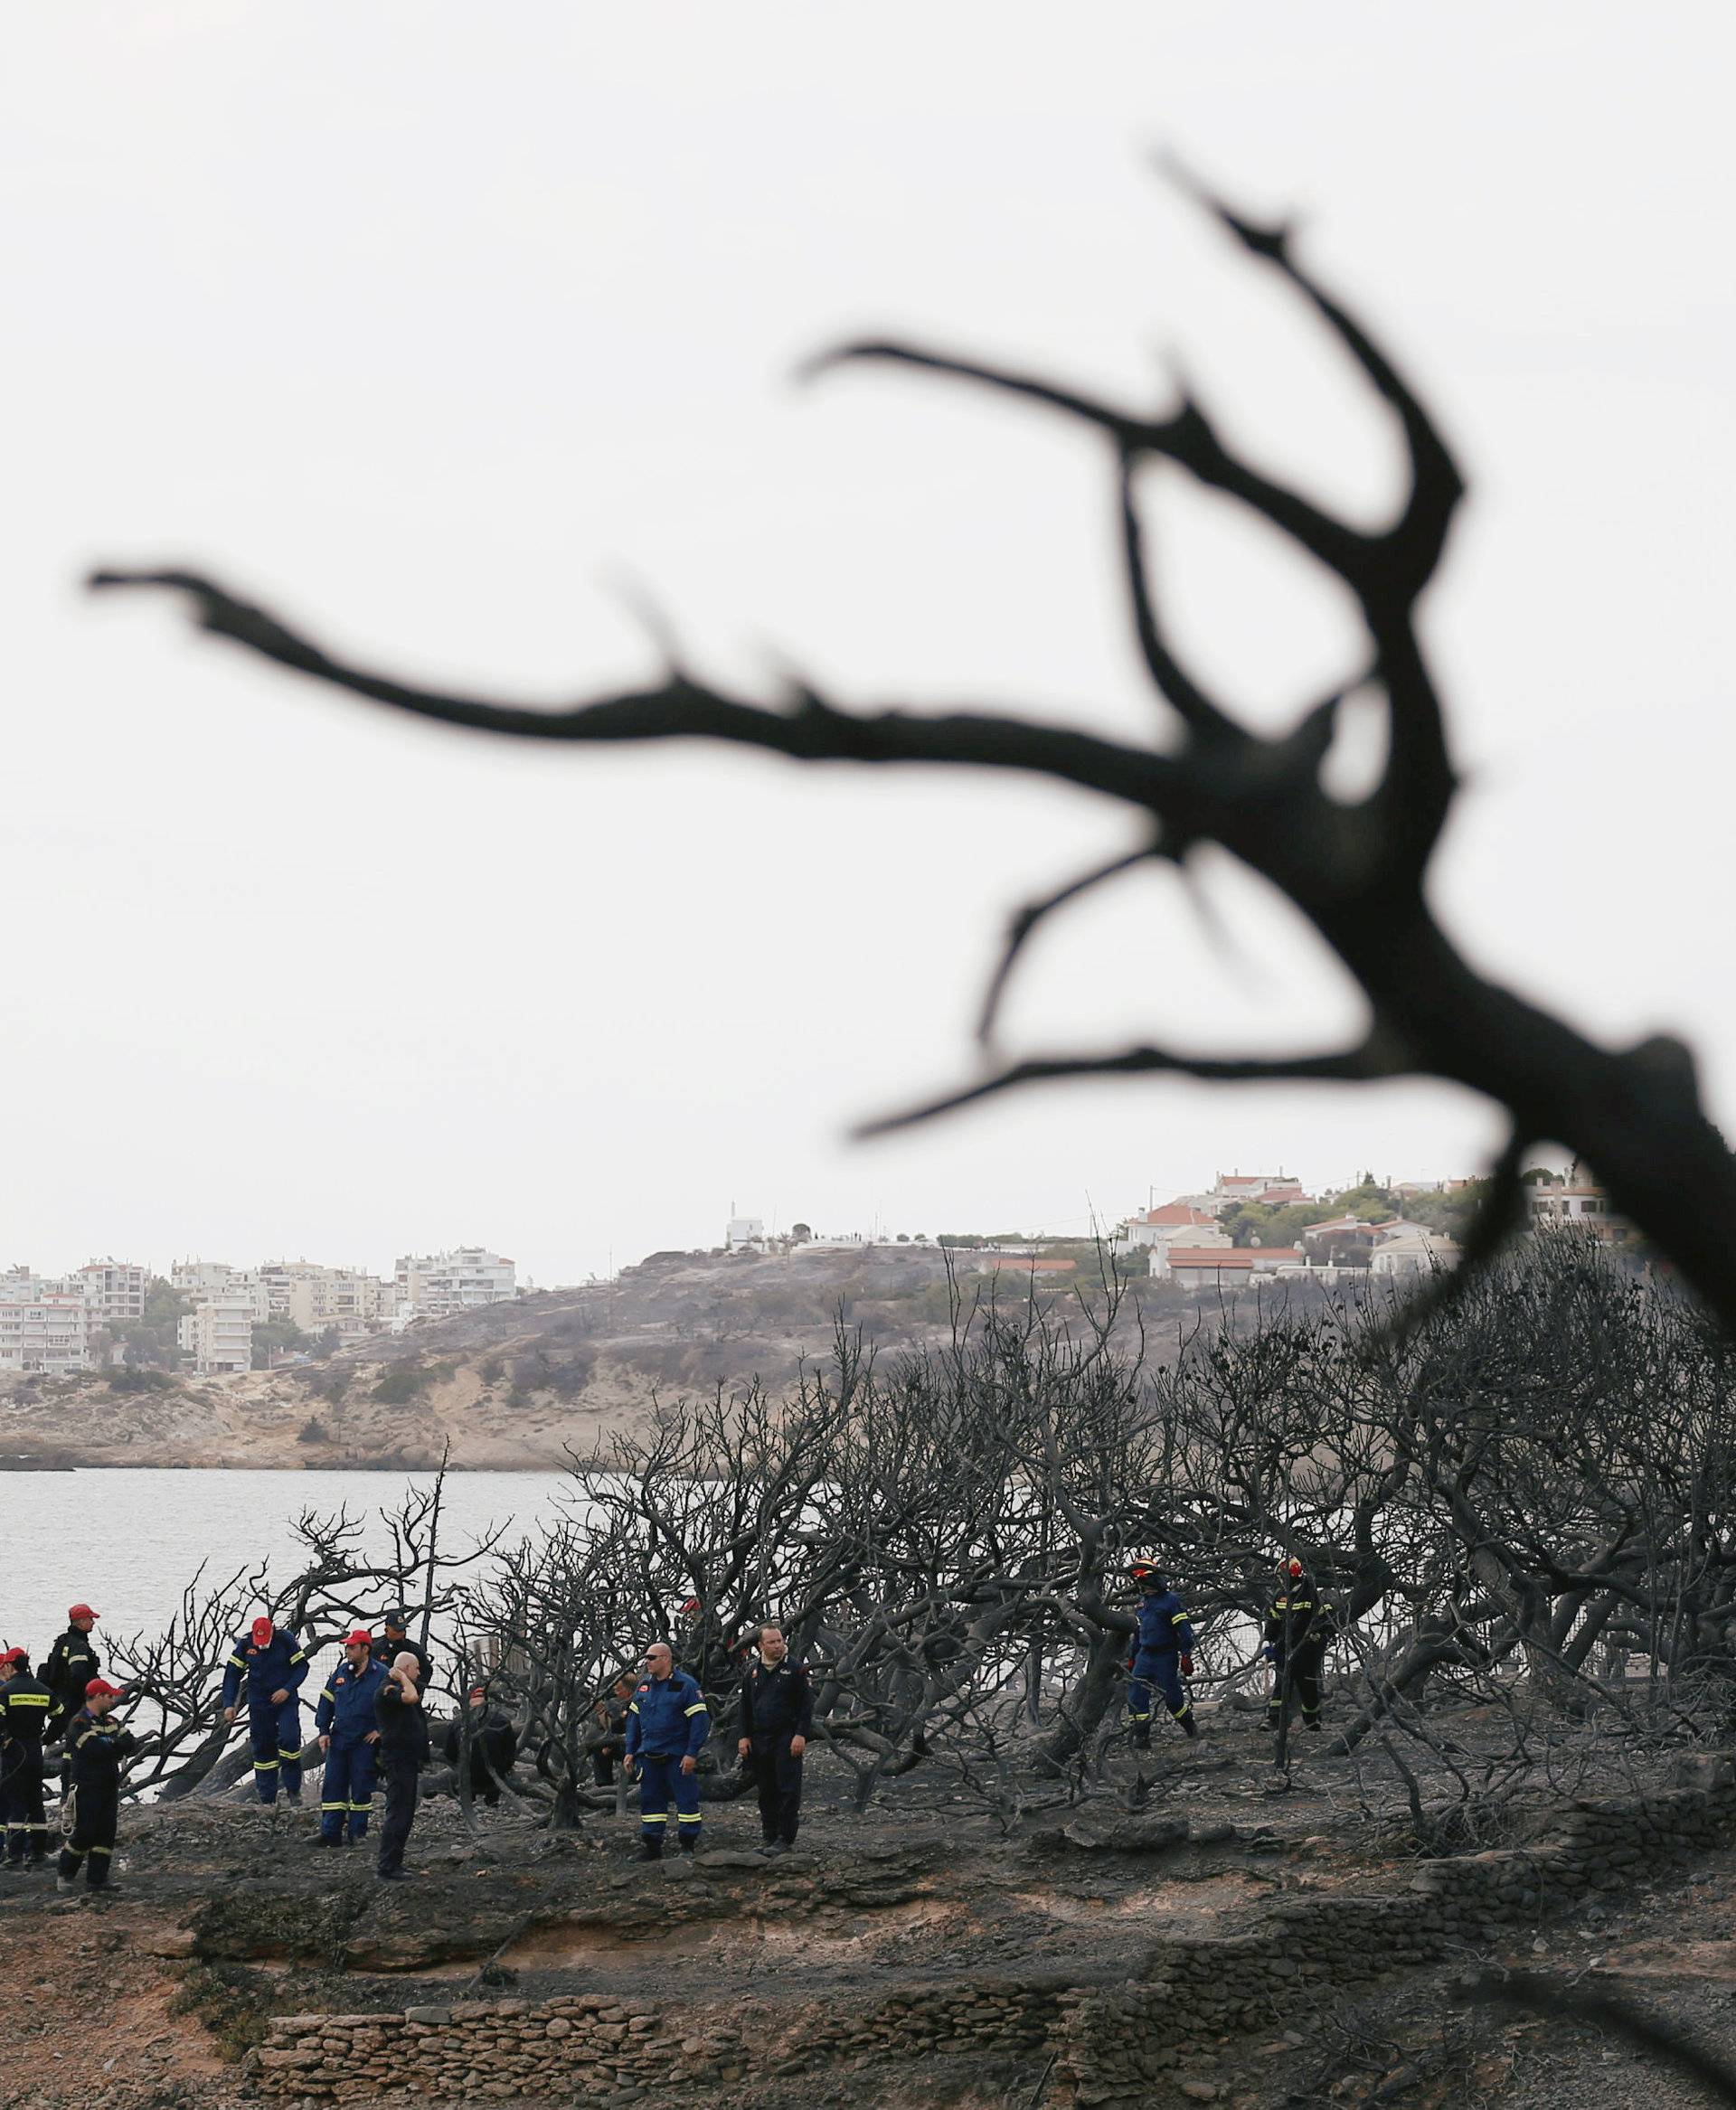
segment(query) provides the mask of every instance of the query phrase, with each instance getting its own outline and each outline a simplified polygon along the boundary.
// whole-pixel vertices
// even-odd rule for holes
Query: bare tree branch
[[[522,738],[599,742],[706,739],[757,748],[806,763],[929,764],[1033,773],[1132,805],[1149,820],[1156,853],[1183,858],[1195,843],[1216,843],[1277,887],[1313,925],[1365,994],[1373,1023],[1366,1047],[1326,1058],[1194,1060],[1145,1047],[1101,1056],[1033,1058],[869,1128],[878,1133],[1042,1079],[1166,1071],[1219,1081],[1430,1076],[1472,1089],[1505,1109],[1513,1135],[1561,1142],[1596,1168],[1616,1203],[1736,1327],[1736,1248],[1723,1229],[1736,1216],[1736,1162],[1701,1106],[1692,1057],[1681,1042],[1659,1036],[1629,1049],[1607,1049],[1473,969],[1438,925],[1423,886],[1456,788],[1439,703],[1416,627],[1417,605],[1438,569],[1464,487],[1452,457],[1412,386],[1357,320],[1297,261],[1288,229],[1256,225],[1187,176],[1186,185],[1245,250],[1276,269],[1322,320],[1401,427],[1409,485],[1386,526],[1360,530],[1240,457],[1185,391],[1166,416],[1138,415],[1039,377],[889,341],[862,341],[824,356],[814,370],[873,360],[954,377],[1065,413],[1103,434],[1113,453],[1133,626],[1148,673],[1181,720],[1184,738],[1175,754],[994,712],[848,711],[799,683],[783,708],[738,700],[674,665],[661,683],[548,711],[418,688],[344,663],[264,611],[189,570],[99,571],[94,587],[165,587],[191,596],[202,625],[275,662],[376,702],[453,725]],[[1367,636],[1367,657],[1335,692],[1276,739],[1241,727],[1179,665],[1158,617],[1131,485],[1136,468],[1156,458],[1241,503],[1330,570],[1354,595]],[[1380,785],[1362,802],[1338,804],[1319,782],[1343,693],[1367,683],[1385,692],[1392,736]],[[1029,932],[1052,909],[1137,861],[1124,853],[1019,913],[990,984],[980,1025],[986,1038]],[[1495,1200],[1510,1201],[1513,1182],[1502,1177]]]
[[[1032,1083],[1081,1078],[1165,1073],[1184,1075],[1204,1081],[1229,1083],[1293,1081],[1351,1082],[1405,1074],[1408,1068],[1373,1036],[1358,1047],[1337,1053],[1246,1059],[1191,1056],[1146,1045],[1099,1055],[1025,1059],[977,1084],[861,1125],[854,1132],[863,1139],[907,1127]]]

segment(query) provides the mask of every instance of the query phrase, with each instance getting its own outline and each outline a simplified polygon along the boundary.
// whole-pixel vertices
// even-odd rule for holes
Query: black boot
[[[663,1852],[663,1843],[661,1840],[643,1839],[640,1843],[637,1859],[642,1861],[654,1861],[661,1860]]]
[[[1135,1725],[1132,1731],[1131,1741],[1132,1747],[1138,1750],[1149,1750],[1151,1737],[1149,1722],[1141,1722]]]
[[[1200,1733],[1197,1722],[1191,1712],[1177,1718],[1184,1735],[1190,1738],[1196,1738]]]

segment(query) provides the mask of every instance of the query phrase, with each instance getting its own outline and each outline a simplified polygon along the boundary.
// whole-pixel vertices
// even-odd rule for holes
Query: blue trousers
[[[299,1703],[293,1695],[278,1708],[267,1698],[249,1703],[249,1723],[256,1788],[260,1801],[269,1804],[276,1801],[280,1785],[289,1800],[299,1802],[302,1779]]]
[[[683,1773],[681,1756],[648,1755],[642,1752],[636,1757],[640,1778],[640,1809],[642,1837],[649,1841],[661,1841],[666,1834],[668,1804],[673,1791],[680,1837],[692,1841],[699,1839],[702,1823],[697,1775]]]
[[[377,1747],[358,1738],[341,1744],[335,1737],[326,1757],[322,1782],[320,1832],[322,1838],[335,1842],[346,1833],[351,1842],[360,1841],[366,1833],[377,1769]]]
[[[1180,1674],[1178,1655],[1174,1650],[1156,1652],[1141,1650],[1136,1653],[1127,1686],[1127,1703],[1129,1719],[1136,1723],[1150,1723],[1154,1710],[1154,1691],[1161,1694],[1171,1716],[1179,1720],[1188,1717],[1192,1708]]]

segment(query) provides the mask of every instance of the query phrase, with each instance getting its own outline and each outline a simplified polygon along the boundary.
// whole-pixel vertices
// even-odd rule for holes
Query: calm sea
[[[27,1645],[37,1661],[64,1625],[71,1603],[89,1601],[100,1615],[96,1638],[100,1648],[104,1634],[159,1633],[178,1610],[184,1588],[202,1562],[212,1587],[265,1558],[280,1582],[297,1571],[293,1522],[307,1508],[327,1516],[344,1508],[365,1521],[363,1546],[383,1556],[392,1545],[380,1512],[396,1505],[410,1486],[431,1486],[433,1475],[375,1473],[118,1469],[0,1474],[0,1642]],[[518,1537],[552,1512],[571,1482],[557,1474],[467,1472],[448,1475],[441,1544],[457,1550],[496,1526]]]

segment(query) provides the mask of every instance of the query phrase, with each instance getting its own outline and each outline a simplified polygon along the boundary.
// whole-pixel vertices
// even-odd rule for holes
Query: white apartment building
[[[89,1368],[89,1318],[80,1288],[68,1284],[41,1283],[24,1269],[14,1269],[0,1281],[0,1371],[63,1374]]]
[[[76,1275],[92,1325],[115,1330],[142,1323],[150,1272],[143,1267],[118,1262],[110,1257],[100,1260],[91,1259]]]
[[[764,1220],[761,1217],[731,1215],[727,1222],[725,1245],[732,1249],[763,1243],[766,1235]]]
[[[175,1289],[195,1299],[221,1293],[237,1271],[228,1264],[193,1260],[182,1260],[174,1263],[170,1275],[171,1285]]]
[[[175,1339],[183,1355],[190,1357],[194,1371],[202,1378],[220,1377],[253,1368],[253,1327],[255,1317],[265,1318],[263,1285],[254,1291],[244,1285],[231,1293],[226,1290],[188,1313],[175,1328]]]
[[[431,1256],[400,1256],[394,1271],[397,1303],[413,1318],[433,1317],[516,1298],[515,1262],[480,1248],[460,1248]]]
[[[306,1333],[317,1334],[335,1327],[342,1341],[360,1339],[382,1330],[393,1320],[399,1299],[398,1286],[356,1269],[326,1267],[304,1261],[269,1263],[259,1271],[267,1289],[270,1316],[288,1320]]]

